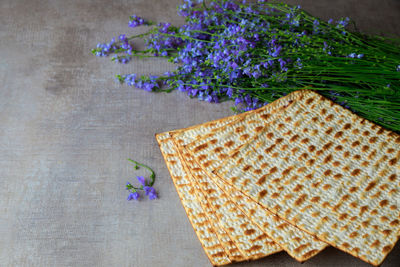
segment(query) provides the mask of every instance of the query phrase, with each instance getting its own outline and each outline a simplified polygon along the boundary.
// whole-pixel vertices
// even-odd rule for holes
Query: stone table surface
[[[161,59],[136,60],[128,65],[120,65],[91,55],[90,50],[97,44],[121,33],[134,34],[143,30],[127,28],[128,15],[139,14],[153,21],[169,21],[180,25],[183,19],[176,15],[176,7],[180,0],[95,0],[0,0],[0,266],[211,266],[186,216],[154,138],[155,133],[185,127],[230,115],[231,103],[211,104],[190,99],[182,93],[154,94],[116,83],[112,77],[118,73],[160,74],[175,67]],[[308,1],[287,1],[301,5],[310,12],[325,19],[349,16],[357,22],[361,30],[371,33],[400,35],[400,1],[394,0],[332,0]],[[231,266],[369,266],[363,262],[334,248],[329,248],[302,265],[283,252],[254,262],[235,264]],[[126,181],[135,181],[135,176],[146,172],[135,171],[126,160],[129,156],[153,167],[157,174],[156,188],[160,198],[154,201],[144,199],[138,203],[126,201],[127,192],[124,188]],[[381,266],[400,266],[400,248],[398,244]]]

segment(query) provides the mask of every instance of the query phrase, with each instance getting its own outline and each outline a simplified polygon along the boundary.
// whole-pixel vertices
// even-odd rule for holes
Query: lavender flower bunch
[[[347,18],[336,21],[330,20],[326,22],[309,14],[297,6],[261,1],[250,3],[227,0],[196,1],[185,0],[183,5],[178,7],[179,14],[185,18],[186,23],[178,28],[166,22],[156,25],[133,15],[129,24],[136,26],[145,24],[151,26],[147,33],[130,36],[120,35],[118,39],[112,39],[110,43],[100,44],[91,52],[100,57],[112,55],[115,62],[126,63],[134,57],[145,57],[152,56],[164,58],[177,64],[176,69],[161,76],[138,76],[134,74],[116,75],[119,82],[145,90],[156,92],[160,91],[169,92],[176,89],[201,100],[217,103],[226,100],[233,100],[235,104],[233,109],[239,112],[258,108],[292,91],[304,88],[311,88],[367,119],[396,131],[400,131],[400,40],[366,35],[358,32],[354,22]],[[140,51],[134,49],[133,39],[145,37],[146,49]]]
[[[155,180],[155,174],[153,170],[149,167],[143,164],[137,162],[131,159],[127,160],[133,163],[134,163],[134,168],[137,169],[141,166],[149,170],[151,173],[150,177],[151,181],[149,182],[142,176],[137,176],[137,180],[138,180],[140,184],[139,188],[134,186],[129,182],[126,183],[126,189],[130,192],[127,198],[128,201],[133,200],[139,200],[140,196],[140,191],[144,191],[146,196],[148,196],[150,200],[154,200],[158,197],[156,192],[154,188],[153,187]]]

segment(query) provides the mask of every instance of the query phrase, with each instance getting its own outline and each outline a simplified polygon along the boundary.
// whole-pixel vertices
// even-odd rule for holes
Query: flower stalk
[[[152,200],[157,198],[158,197],[156,192],[152,185],[154,185],[156,176],[154,171],[148,166],[128,158],[127,160],[134,164],[134,169],[136,170],[140,168],[138,167],[143,167],[150,171],[150,177],[151,181],[147,182],[145,178],[142,176],[137,176],[137,179],[141,185],[138,187],[133,186],[130,182],[126,182],[126,188],[130,193],[128,196],[127,200],[138,200],[140,196],[140,191],[144,191],[146,196],[147,194],[150,200]]]

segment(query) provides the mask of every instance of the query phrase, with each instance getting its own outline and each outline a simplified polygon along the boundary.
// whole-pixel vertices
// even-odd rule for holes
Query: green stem
[[[153,185],[155,181],[156,176],[154,171],[149,167],[146,165],[140,163],[129,158],[127,160],[133,163],[134,164],[135,164],[134,168],[136,169],[140,168],[137,166],[141,166],[145,168],[151,172],[150,179],[151,177],[151,181],[149,185],[149,186],[153,186]],[[141,189],[143,189],[142,187]]]

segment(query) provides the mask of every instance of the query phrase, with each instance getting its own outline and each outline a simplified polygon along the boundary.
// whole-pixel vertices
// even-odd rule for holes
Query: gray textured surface
[[[0,0],[0,266],[210,266],[208,261],[189,223],[169,176],[154,138],[155,133],[187,126],[230,115],[229,103],[217,105],[191,100],[181,93],[152,94],[115,83],[112,78],[113,74],[130,72],[159,74],[173,67],[162,60],[142,60],[123,66],[92,56],[89,52],[99,41],[107,40],[118,33],[133,33],[139,31],[127,28],[127,16],[136,13],[154,21],[182,22],[176,15],[175,7],[180,0],[159,1],[155,0],[80,1]],[[374,33],[400,34],[400,2],[395,0],[370,1],[335,1],[289,1],[299,3],[312,13],[325,18],[347,16],[354,18],[363,30]],[[160,199],[152,202],[147,200],[136,203],[126,201],[125,181],[142,172],[135,172],[126,160],[128,156],[153,166],[158,176],[156,186]],[[252,263],[237,264],[237,266],[366,266],[363,262],[333,248],[329,248],[317,256],[301,265],[282,252]],[[400,266],[400,246],[397,245],[382,266]]]

